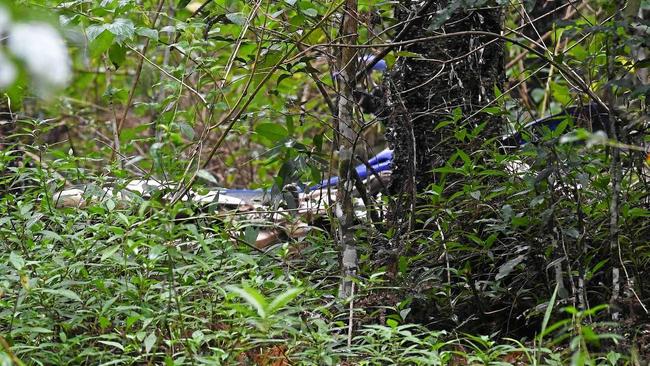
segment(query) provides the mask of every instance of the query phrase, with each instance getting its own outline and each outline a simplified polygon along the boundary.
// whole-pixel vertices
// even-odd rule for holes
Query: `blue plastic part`
[[[385,60],[381,59],[374,66],[373,64],[372,70],[379,71],[383,72],[387,70],[387,64]],[[372,55],[366,55],[361,58],[361,60],[365,65],[374,61],[376,56]]]
[[[382,71],[382,72],[387,70],[387,64],[385,60],[380,60],[373,66],[372,70]]]
[[[362,180],[367,178],[373,174],[373,169],[375,173],[377,173],[391,169],[393,153],[391,149],[385,149],[369,160],[368,163],[372,169],[372,170],[367,169],[366,165],[362,164],[355,167],[355,169]],[[255,189],[222,189],[218,191],[222,194],[239,198],[246,201],[250,201],[263,198],[271,194],[269,190]],[[309,188],[311,191],[337,186],[339,179],[338,177],[332,177],[324,180],[322,182]]]
[[[392,150],[385,150],[381,153],[386,153],[381,157],[383,160],[376,159],[380,156],[379,155],[373,158],[374,164],[369,161],[369,164],[372,170],[370,170],[363,164],[356,166],[355,169],[357,173],[362,180],[366,179],[371,176],[373,172],[378,173],[383,171],[390,170],[392,166]],[[324,180],[316,186],[310,187],[310,190],[317,190],[335,186],[339,183],[339,177],[333,177]]]
[[[368,160],[369,165],[375,165],[382,162],[388,161],[392,161],[393,155],[393,151],[389,149],[385,149],[372,158]]]

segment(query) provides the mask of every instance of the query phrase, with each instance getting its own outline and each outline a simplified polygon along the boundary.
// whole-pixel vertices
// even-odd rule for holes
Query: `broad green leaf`
[[[113,44],[115,37],[112,33],[105,29],[101,27],[101,32],[94,37],[91,38],[89,34],[90,41],[89,46],[90,56],[93,58],[97,58],[109,49],[112,44]]]
[[[215,185],[219,183],[218,182],[214,175],[208,171],[203,169],[201,169],[197,171],[197,176],[202,179],[203,179],[208,182],[215,184]]]
[[[225,15],[228,20],[229,20],[233,23],[239,25],[244,25],[246,22],[246,18],[243,13],[230,13]]]
[[[268,312],[266,311],[268,304],[266,300],[263,295],[256,290],[252,288],[248,287],[241,288],[234,286],[227,286],[226,290],[237,295],[241,297],[252,306],[255,308],[258,314],[262,318],[266,318]]]
[[[519,264],[525,259],[525,255],[520,255],[508,261],[501,266],[500,267],[498,272],[495,278],[497,281],[502,279],[509,275],[515,267]]]
[[[181,133],[185,138],[189,140],[193,140],[195,136],[195,132],[193,128],[186,122],[180,122],[178,125]]]
[[[99,343],[117,348],[121,350],[122,351],[124,351],[124,346],[121,344],[113,341],[109,341],[99,340],[98,343]]]
[[[310,17],[317,17],[318,15],[318,13],[316,9],[312,8],[302,9],[302,13]]]
[[[179,0],[178,2],[177,9],[179,9],[179,10],[184,8],[192,1],[190,0]]]
[[[105,25],[101,24],[102,25],[92,25],[86,28],[86,35],[89,41],[93,41],[104,32],[106,31],[106,29]]]
[[[292,288],[277,296],[269,305],[267,310],[270,315],[278,311],[285,306],[294,299],[301,293],[303,292],[303,289],[297,288]]]
[[[144,27],[138,27],[136,30],[136,34],[143,36],[157,42],[158,40],[158,31],[155,29],[148,28]]]
[[[44,230],[40,231],[40,233],[43,237],[45,239],[49,239],[53,241],[57,241],[59,242],[63,241],[62,237],[58,234],[52,231],[48,230]]]
[[[157,340],[157,338],[154,332],[151,332],[144,340],[143,342],[146,354],[147,353],[149,353],[155,344]]]
[[[23,258],[18,254],[15,252],[11,252],[10,256],[9,257],[9,261],[15,269],[20,271],[25,266],[25,262]]]
[[[43,292],[47,293],[64,297],[68,299],[80,302],[82,301],[80,297],[74,292],[70,290],[66,289],[41,289]]]
[[[113,44],[109,49],[109,58],[117,70],[124,62],[126,58],[126,47],[123,46],[119,44]]]
[[[244,238],[243,238],[245,242],[251,245],[255,245],[258,235],[260,231],[259,228],[252,226],[247,226],[244,231]]]
[[[121,246],[120,244],[116,244],[107,248],[102,251],[102,255],[100,259],[101,263],[102,262],[111,257],[118,251]]]
[[[255,128],[255,132],[259,135],[271,141],[272,142],[276,142],[280,140],[288,137],[288,133],[287,129],[283,126],[279,124],[273,123],[260,123]]]
[[[130,19],[118,18],[112,23],[105,25],[106,29],[110,31],[113,35],[114,34],[118,43],[122,43],[127,40],[132,39],[135,33],[135,28],[133,23]]]

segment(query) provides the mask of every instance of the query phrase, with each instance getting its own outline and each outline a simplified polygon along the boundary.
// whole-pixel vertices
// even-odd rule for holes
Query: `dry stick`
[[[11,347],[4,337],[0,335],[0,344],[4,350],[5,353],[9,356],[13,363],[20,366],[24,365],[24,363],[12,352]]]
[[[236,42],[235,47],[229,58],[226,64],[225,72],[221,83],[217,85],[218,88],[222,88],[226,81],[239,51],[243,40],[247,32],[250,25],[253,21],[261,4],[261,0],[259,0],[251,11],[244,25]]]
[[[144,58],[141,58],[138,63],[134,77],[133,84],[128,96],[127,103],[125,107],[124,112],[115,132],[118,139],[126,119],[133,100],[137,85],[139,81],[141,74],[144,62]],[[163,6],[165,0],[160,0],[154,15],[152,23],[155,26]],[[150,38],[145,38],[141,54],[146,54],[149,44]],[[115,146],[115,152],[119,152],[119,146]],[[114,152],[111,157],[111,161],[116,157]]]
[[[310,75],[316,84],[317,88],[324,99],[333,116],[337,115],[336,114],[336,108],[328,94],[326,88],[325,90],[324,84],[320,79],[311,66],[310,61],[305,61],[308,67],[307,69]],[[300,51],[306,50],[302,43],[297,43],[297,46]]]
[[[620,254],[620,230],[619,226],[621,183],[620,151],[617,149],[612,149],[609,173],[611,177],[611,193],[609,209],[610,219],[609,227],[610,255],[614,253]],[[607,80],[613,80],[614,74],[614,62],[615,54],[614,48],[618,45],[619,41],[616,31],[613,36],[606,40],[607,74]],[[612,293],[609,301],[610,306],[617,306],[618,299],[620,295],[620,270],[617,264],[612,263]],[[618,132],[616,126],[616,122],[613,115],[609,113],[608,124],[608,134],[613,140],[618,141]],[[613,106],[615,101],[614,91],[610,83],[606,83],[605,91],[608,104]],[[612,320],[619,321],[620,311],[615,307],[611,314]],[[614,22],[621,20],[620,14],[614,18]],[[620,265],[624,267],[623,261],[620,261]]]
[[[204,105],[207,105],[208,103],[202,95],[194,88],[193,88],[185,82],[183,80],[179,79],[165,70],[154,62],[149,59],[142,53],[133,47],[126,46],[138,55],[141,59],[141,61],[145,61],[163,73],[164,75],[177,82],[188,89],[191,93],[198,97]]]
[[[548,76],[546,82],[543,100],[540,106],[539,114],[537,115],[543,116],[546,110],[546,106],[549,100],[551,85],[555,69],[552,65],[549,69]],[[553,55],[556,56],[560,48],[566,48],[568,42],[566,41],[563,42],[560,35],[560,38],[556,44],[555,49]]]
[[[449,257],[449,252],[446,243],[446,241],[444,233],[439,223],[440,222],[437,218],[435,222],[442,239],[444,254],[446,265],[447,283],[450,288],[451,288],[452,283],[451,282],[451,269]],[[453,310],[453,308],[454,308],[452,299],[450,297],[450,304]]]
[[[550,93],[550,89],[553,76],[555,69],[552,65],[549,70],[545,88],[544,96],[540,108],[539,115],[544,115],[548,101]],[[561,48],[563,49],[562,53],[564,54],[567,46],[568,46],[568,40],[562,40],[563,33],[560,33],[555,45],[553,56],[556,57],[558,53]],[[564,18],[566,19],[570,16],[570,12],[574,8],[568,8],[566,14]],[[554,24],[553,26],[553,31],[557,32]]]
[[[198,14],[206,7],[212,2],[214,1],[212,0],[208,0],[203,3],[203,4],[198,7],[196,11],[191,14],[190,18],[192,18],[196,16]]]
[[[506,64],[506,69],[508,69],[528,55],[529,51],[525,50],[514,58]],[[573,16],[577,11],[582,9],[585,5],[585,3],[582,3],[576,7],[578,8],[573,8],[567,9],[567,13],[562,20],[567,20]],[[549,30],[540,37],[540,40],[543,41],[550,37],[553,32],[552,30]],[[565,4],[561,7],[556,8],[555,11],[572,4],[570,2]],[[541,18],[537,17],[534,21]],[[517,29],[521,29],[521,27]]]

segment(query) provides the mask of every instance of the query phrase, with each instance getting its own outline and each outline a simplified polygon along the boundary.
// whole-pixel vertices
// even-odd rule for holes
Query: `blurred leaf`
[[[118,44],[113,44],[109,49],[109,58],[117,70],[124,62],[126,58],[126,48]]]
[[[497,274],[495,278],[497,281],[502,279],[509,275],[517,265],[521,263],[525,258],[525,255],[520,255],[508,261],[501,266],[500,266]]]
[[[145,350],[145,353],[149,353],[155,344],[157,340],[157,338],[154,332],[151,332],[144,340],[143,342]]]
[[[303,289],[297,288],[292,288],[282,293],[273,300],[268,307],[268,313],[273,314],[280,310],[284,307],[290,302],[303,292]]]
[[[267,310],[268,304],[264,296],[254,289],[249,287],[240,288],[235,286],[226,286],[226,290],[239,296],[255,308],[260,318],[266,318],[267,314]]]
[[[288,137],[288,132],[285,127],[279,124],[273,123],[260,123],[255,128],[255,132],[259,135],[267,139],[272,142],[276,142],[280,140],[284,139]]]
[[[155,29],[148,28],[144,27],[139,27],[137,28],[136,29],[136,34],[146,37],[152,40],[157,42],[158,40],[158,31]]]
[[[90,45],[89,43],[90,56],[93,58],[97,58],[101,55],[108,50],[113,43],[114,39],[114,35],[110,32],[101,27],[101,32],[95,37],[91,37],[89,33]]]
[[[231,21],[233,23],[239,25],[243,25],[245,24],[247,19],[243,13],[230,13],[225,15],[227,19]]]
[[[25,262],[23,258],[18,254],[15,252],[11,252],[11,253],[9,257],[9,261],[16,270],[20,271],[25,266]]]
[[[70,290],[66,289],[49,289],[43,288],[45,289],[41,289],[41,291],[66,298],[72,300],[80,302],[82,301],[80,297],[74,292]]]
[[[127,40],[132,39],[135,33],[135,27],[133,23],[130,19],[118,18],[112,23],[105,25],[106,29],[116,36],[116,41],[120,44]]]

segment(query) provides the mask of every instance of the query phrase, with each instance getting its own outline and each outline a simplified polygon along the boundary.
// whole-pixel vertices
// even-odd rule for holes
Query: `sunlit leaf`
[[[266,300],[263,295],[256,290],[252,288],[248,287],[241,288],[234,286],[226,286],[226,289],[230,292],[235,294],[241,297],[252,306],[255,308],[260,318],[266,318],[267,314],[267,310],[268,304]]]

